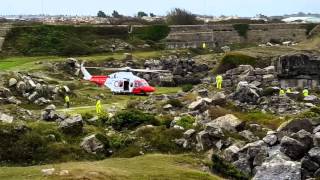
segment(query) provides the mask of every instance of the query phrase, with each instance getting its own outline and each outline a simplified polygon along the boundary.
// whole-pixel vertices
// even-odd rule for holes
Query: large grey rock
[[[260,150],[256,155],[253,160],[253,165],[254,167],[259,166],[261,166],[264,161],[265,161],[269,154],[268,153],[267,149],[265,148],[261,148]]]
[[[275,145],[277,143],[278,139],[276,134],[267,134],[263,139],[264,142],[271,146]]]
[[[252,179],[255,180],[301,180],[301,163],[299,162],[291,161],[287,158],[286,157],[281,155],[276,155],[278,156],[274,156],[266,161],[259,167],[257,167],[257,171],[255,175]]]
[[[316,163],[320,164],[320,147],[316,147],[312,148],[310,151],[309,149],[308,155],[311,159],[311,160],[316,162]]]
[[[16,86],[18,91],[24,93],[26,90],[26,86],[27,86],[25,82],[23,81],[19,81]]]
[[[209,135],[215,138],[223,138],[224,136],[224,134],[221,128],[216,126],[214,125],[216,124],[208,123],[205,126],[205,131],[209,133]]]
[[[203,110],[203,109],[206,105],[206,101],[205,103],[204,98],[203,100],[202,98],[198,100],[191,103],[188,107],[188,109],[193,110]]]
[[[314,134],[313,141],[314,146],[319,147],[320,147],[320,132],[318,132]]]
[[[313,95],[311,95],[304,97],[304,99],[303,100],[307,102],[317,102],[319,100],[317,96]]]
[[[59,129],[66,134],[77,135],[77,134],[81,134],[83,130],[83,121],[81,115],[77,115],[73,116],[64,120],[59,123]]]
[[[293,119],[295,120],[288,121],[281,124],[277,130],[278,131],[282,131],[297,132],[301,130],[302,129],[307,130],[305,131],[312,132],[313,130],[313,125],[311,121],[307,119]]]
[[[308,149],[310,149],[313,145],[313,135],[309,132],[308,132],[303,129],[299,131],[299,132],[291,134],[290,137],[295,139],[299,141]]]
[[[28,98],[28,99],[30,102],[34,102],[39,96],[38,92],[36,91],[34,91]]]
[[[208,132],[204,131],[200,131],[196,136],[197,144],[196,146],[198,151],[208,150],[209,148],[213,147],[214,143],[213,138],[212,140],[212,136],[210,136]]]
[[[246,153],[249,157],[253,159],[261,150],[266,148],[267,144],[263,142],[265,141],[259,140],[251,143],[246,144],[245,146],[240,149],[240,150],[242,153]]]
[[[10,89],[2,87],[0,87],[0,97],[8,97],[12,96],[12,94],[10,90]]]
[[[97,139],[95,135],[91,135],[89,136],[84,138],[81,143],[80,146],[83,149],[88,153],[93,154],[102,153],[104,151],[104,147],[103,143],[99,140]]]
[[[230,146],[224,150],[223,154],[225,159],[230,162],[234,162],[234,161],[238,160],[239,156],[240,148],[236,147],[238,146],[233,145],[231,146]]]
[[[19,105],[22,103],[22,102],[15,97],[16,96],[12,96],[8,98],[7,99],[8,103]]]
[[[249,141],[249,142],[253,142],[259,140],[259,138],[252,133],[252,132],[248,130],[244,130],[244,131],[239,132],[239,135],[243,137]]]
[[[306,156],[305,157],[301,159],[301,164],[302,168],[307,169],[308,171],[315,172],[318,168],[319,170],[320,166],[315,162],[310,159],[310,157]]]
[[[249,83],[245,81],[242,81],[238,83],[236,90],[233,96],[233,99],[240,101],[242,103],[251,103],[256,104],[258,100],[260,97],[260,89],[255,86],[251,84],[247,84]]]
[[[245,158],[240,158],[240,159],[232,163],[237,169],[246,174],[249,175],[251,174],[251,168],[249,160]]]
[[[209,123],[206,125],[208,125],[221,128],[222,129],[224,129],[228,131],[236,132],[238,128],[242,125],[242,122],[235,116],[231,114],[227,114],[227,115],[217,118]]]
[[[215,94],[214,94],[212,98],[210,99],[212,99],[212,103],[216,105],[224,105],[226,102],[226,95],[224,93],[220,92],[219,92]]]
[[[190,129],[186,131],[185,131],[183,135],[184,138],[188,139],[192,137],[194,134],[195,136],[196,131],[194,129]]]
[[[8,85],[9,83],[9,87],[11,87],[17,84],[18,80],[17,82],[17,79],[13,78],[10,78],[9,81]]]
[[[301,142],[295,139],[285,136],[281,139],[280,147],[281,145],[281,152],[282,152],[291,158],[291,159],[296,160],[297,160],[303,157],[306,152],[307,152],[308,148],[304,146]]]
[[[0,121],[3,122],[8,123],[12,123],[14,119],[12,116],[2,113],[0,113]]]

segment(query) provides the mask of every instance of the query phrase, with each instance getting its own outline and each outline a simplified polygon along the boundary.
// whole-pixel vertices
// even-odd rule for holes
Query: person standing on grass
[[[102,114],[102,106],[100,98],[98,98],[96,104],[96,112],[98,116]]]
[[[70,99],[67,93],[65,96],[65,101],[67,108],[70,108]]]
[[[216,81],[217,89],[222,89],[222,85],[223,77],[221,75],[217,75],[216,77]]]

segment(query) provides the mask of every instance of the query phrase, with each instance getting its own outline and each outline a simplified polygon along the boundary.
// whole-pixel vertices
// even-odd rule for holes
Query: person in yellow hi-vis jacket
[[[286,93],[292,93],[291,88],[289,86],[286,90]]]
[[[102,114],[102,106],[101,101],[99,98],[96,103],[96,112],[98,116]]]
[[[284,96],[286,94],[284,90],[285,89],[280,89],[279,94],[280,96]]]
[[[221,75],[217,75],[216,77],[216,81],[217,89],[222,89],[222,85],[223,77]]]
[[[305,97],[309,96],[309,92],[307,88],[305,88],[302,92],[304,97]]]
[[[203,49],[207,48],[206,47],[206,43],[203,43],[202,46]]]
[[[65,101],[67,108],[70,108],[70,99],[67,93],[65,96]]]

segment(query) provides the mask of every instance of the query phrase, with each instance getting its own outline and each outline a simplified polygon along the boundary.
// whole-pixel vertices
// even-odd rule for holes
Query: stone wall
[[[2,51],[2,47],[5,40],[5,37],[8,31],[10,31],[11,27],[11,24],[7,23],[0,23],[0,52]]]
[[[266,43],[273,39],[281,41],[294,41],[299,42],[307,38],[306,29],[307,24],[253,24],[249,26],[246,37],[240,36],[238,32],[234,28],[232,24],[228,24],[226,25],[200,25],[178,26],[171,26],[171,32],[166,39],[168,48],[178,48],[201,47],[202,43],[206,43],[208,47],[220,47],[226,45],[236,44],[243,43]]]

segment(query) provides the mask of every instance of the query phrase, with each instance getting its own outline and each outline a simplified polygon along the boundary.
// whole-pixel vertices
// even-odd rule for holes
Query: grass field
[[[42,63],[49,62],[62,61],[67,59],[67,57],[55,56],[37,56],[33,57],[27,56],[20,56],[16,57],[7,57],[0,59],[0,70],[28,70],[37,69],[41,68]],[[110,59],[121,60],[125,57],[123,52],[118,52],[116,53],[109,53],[101,54],[86,56],[82,56],[74,57],[77,59],[89,61],[101,61]],[[136,52],[132,52],[133,58],[136,59],[144,59],[158,57],[172,52],[170,51],[138,51]]]
[[[0,167],[0,180],[23,180],[28,179],[32,180],[49,179],[76,179],[103,180],[107,180],[111,179],[116,180],[167,180],[191,180],[195,179],[208,180],[218,180],[223,178],[200,171],[201,167],[201,162],[197,158],[187,155],[171,155],[151,154],[132,158],[114,158],[101,161],[87,162],[74,162],[39,166],[25,167]],[[56,170],[55,171],[54,175],[48,176],[44,176],[40,169],[53,168]],[[63,176],[58,174],[61,170],[65,170],[69,171],[69,174]]]

